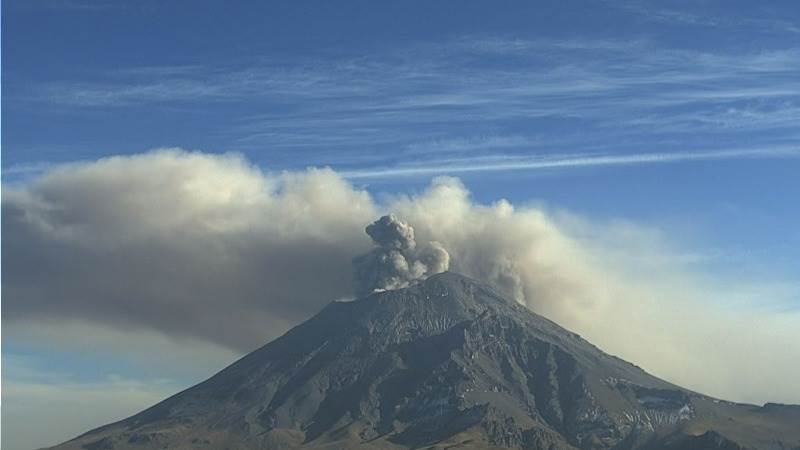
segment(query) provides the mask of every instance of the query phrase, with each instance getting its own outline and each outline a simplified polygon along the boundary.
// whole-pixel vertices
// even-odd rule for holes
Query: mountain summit
[[[602,352],[581,337],[503,297],[489,286],[447,271],[406,288],[375,293],[351,302],[333,302],[312,318],[201,383],[127,419],[97,429],[54,448],[90,450],[192,448],[222,449],[355,448],[473,448],[574,449],[800,449],[800,406],[769,404],[762,407],[726,402],[686,390],[652,376],[636,366]]]

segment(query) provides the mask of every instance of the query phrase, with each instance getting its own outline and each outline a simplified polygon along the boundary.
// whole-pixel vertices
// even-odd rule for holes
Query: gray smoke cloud
[[[179,341],[184,349],[208,342],[240,354],[266,343],[336,299],[353,297],[354,293],[402,286],[433,273],[450,270],[490,283],[510,298],[580,334],[604,350],[639,364],[653,373],[693,389],[739,401],[799,401],[796,381],[800,376],[799,314],[742,306],[775,298],[775,292],[753,280],[699,278],[694,266],[681,265],[683,250],[674,248],[660,230],[623,221],[599,222],[531,205],[515,206],[503,200],[488,204],[475,201],[467,188],[456,178],[438,178],[416,196],[399,195],[381,203],[328,168],[268,174],[238,155],[220,155],[171,149],[54,167],[34,179],[2,189],[2,337],[28,341],[37,336],[49,346],[62,345],[78,336],[128,352],[134,340],[149,345],[148,334]],[[395,214],[370,225],[368,232],[375,246],[364,236],[364,226],[390,211]],[[741,366],[741,349],[748,349],[748,365]],[[751,299],[730,299],[738,291]]]
[[[366,232],[371,238],[376,247],[365,254],[354,258],[355,284],[355,293],[360,297],[374,292],[403,288],[434,274],[448,270],[450,262],[450,255],[438,241],[431,241],[418,247],[412,226],[400,220],[392,213],[382,217],[366,227]]]
[[[333,299],[352,296],[352,258],[370,249],[361,227],[380,215],[368,193],[354,188],[330,169],[320,169],[267,175],[239,155],[216,155],[172,149],[58,167],[22,186],[2,188],[2,238],[3,338],[14,328],[30,328],[39,323],[58,324],[79,322],[135,332],[152,331],[180,339],[200,339],[240,351],[252,350],[311,315]]]

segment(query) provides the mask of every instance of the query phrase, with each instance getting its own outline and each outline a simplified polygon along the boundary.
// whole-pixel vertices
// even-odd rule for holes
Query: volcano
[[[124,449],[278,449],[301,448],[328,449],[472,448],[571,449],[763,449],[800,450],[800,406],[769,404],[762,406],[732,403],[696,393],[654,377],[637,366],[605,353],[577,335],[507,299],[487,285],[447,271],[407,288],[375,293],[351,302],[333,302],[307,321],[227,367],[209,379],[127,419],[94,430],[54,448],[97,450]]]

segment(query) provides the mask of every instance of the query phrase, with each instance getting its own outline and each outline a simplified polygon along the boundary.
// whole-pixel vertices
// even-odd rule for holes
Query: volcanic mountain
[[[96,429],[54,448],[95,450],[118,449],[222,449],[473,448],[574,449],[800,449],[800,406],[769,404],[761,407],[722,401],[684,389],[647,374],[640,368],[599,350],[581,337],[503,297],[489,286],[447,271],[405,289],[373,293],[355,301],[330,303],[320,313],[201,383],[127,419]]]

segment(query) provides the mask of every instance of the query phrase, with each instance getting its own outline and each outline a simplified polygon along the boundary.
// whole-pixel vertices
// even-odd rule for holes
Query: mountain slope
[[[373,294],[357,301],[332,303],[311,319],[236,362],[208,380],[123,421],[103,427],[54,448],[60,449],[263,448],[428,448],[633,449],[800,449],[800,406],[770,405],[762,407],[729,403],[688,391],[652,376],[632,364],[606,354],[574,334],[506,299],[487,286],[453,273],[441,273],[409,288]]]

